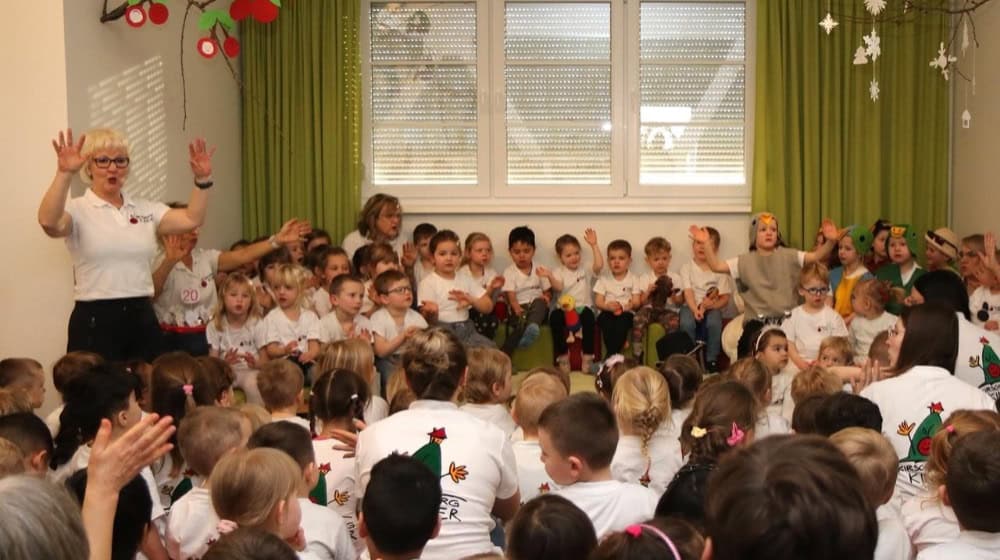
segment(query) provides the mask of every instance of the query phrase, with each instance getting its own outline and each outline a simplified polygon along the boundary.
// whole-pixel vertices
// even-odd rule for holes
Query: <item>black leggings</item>
[[[108,361],[123,361],[133,359],[142,359],[151,363],[162,351],[162,334],[149,297],[89,301],[77,301],[69,319],[67,351],[90,351],[98,354]]]
[[[549,323],[552,330],[554,348],[556,356],[560,356],[568,352],[568,346],[566,341],[567,335],[565,322],[565,312],[561,309],[554,309],[549,316]],[[593,354],[595,349],[594,342],[594,335],[595,317],[592,310],[588,307],[584,307],[579,313],[579,317],[582,328],[582,354]]]
[[[604,356],[608,356],[622,352],[631,332],[634,316],[632,312],[624,312],[619,315],[605,311],[603,311],[598,315],[597,322],[601,329],[601,333],[605,344]]]

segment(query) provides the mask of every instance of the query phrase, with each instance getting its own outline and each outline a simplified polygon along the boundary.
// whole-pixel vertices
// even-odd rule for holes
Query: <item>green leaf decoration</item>
[[[128,5],[130,6],[134,6],[141,3],[144,0],[128,0]]]
[[[232,18],[228,12],[220,11],[217,19],[218,23],[222,25],[227,31],[234,31],[236,26],[236,22]]]
[[[270,0],[271,2],[271,3],[280,8],[282,7],[281,2],[281,0]]]
[[[218,10],[206,10],[199,18],[198,24],[200,29],[206,31],[211,29],[217,22],[222,12]]]

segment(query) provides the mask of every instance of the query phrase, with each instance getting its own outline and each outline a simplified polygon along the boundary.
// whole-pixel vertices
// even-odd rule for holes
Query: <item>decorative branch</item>
[[[108,10],[108,0],[104,0],[103,4],[102,13],[100,20],[101,23],[105,23],[117,20],[123,17],[128,7],[128,3],[127,0],[114,9],[110,13]]]

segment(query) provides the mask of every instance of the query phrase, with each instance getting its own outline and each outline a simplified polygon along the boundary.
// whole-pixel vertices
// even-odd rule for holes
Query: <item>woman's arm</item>
[[[186,233],[202,225],[207,211],[208,195],[208,188],[212,186],[212,167],[211,158],[215,151],[215,147],[209,150],[204,139],[197,139],[189,144],[190,164],[194,177],[195,186],[192,190],[187,207],[168,210],[163,216],[158,227],[158,233],[162,235],[169,234]],[[209,185],[201,188],[197,185]]]
[[[311,230],[310,223],[293,218],[285,223],[277,233],[270,238],[232,251],[224,251],[219,256],[218,269],[223,272],[228,272],[234,270],[243,265],[258,259],[288,243],[303,241]]]
[[[86,135],[82,135],[76,143],[73,142],[72,129],[67,129],[65,134],[60,130],[58,141],[54,139],[52,144],[57,156],[57,171],[53,180],[43,197],[38,210],[38,221],[43,230],[49,237],[56,238],[67,237],[72,231],[72,218],[65,210],[72,178],[82,167],[86,160],[81,154]]]

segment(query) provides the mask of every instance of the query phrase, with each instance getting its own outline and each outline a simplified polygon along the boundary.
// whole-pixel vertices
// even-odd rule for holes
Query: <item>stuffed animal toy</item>
[[[567,334],[566,342],[571,345],[576,339],[582,327],[579,315],[575,307],[575,300],[570,294],[564,294],[558,300],[559,307],[564,311],[565,319],[565,326]]]

